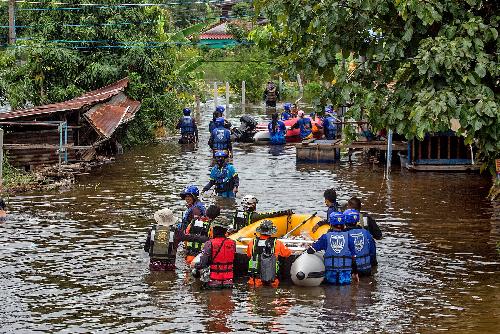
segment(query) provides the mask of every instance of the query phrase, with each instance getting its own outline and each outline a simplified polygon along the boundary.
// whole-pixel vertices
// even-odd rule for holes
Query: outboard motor
[[[245,142],[249,143],[253,142],[253,136],[255,135],[256,131],[257,124],[256,120],[252,117],[248,115],[243,115],[240,119],[241,124],[240,124],[239,128],[232,128],[232,132],[235,141],[241,142]]]

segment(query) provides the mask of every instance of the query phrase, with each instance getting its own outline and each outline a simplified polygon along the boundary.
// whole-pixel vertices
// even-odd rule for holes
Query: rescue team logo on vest
[[[168,239],[168,235],[167,231],[159,231],[156,236],[155,241],[162,243],[166,243]]]
[[[225,131],[223,130],[217,130],[217,135],[216,133],[217,139],[222,140],[224,139]]]
[[[344,235],[331,235],[330,238],[330,243],[331,247],[335,253],[340,253],[344,247],[345,245],[345,240]]]
[[[356,251],[360,252],[363,249],[364,245],[364,237],[362,233],[355,233],[357,234],[352,234],[350,235],[354,238],[354,242]]]

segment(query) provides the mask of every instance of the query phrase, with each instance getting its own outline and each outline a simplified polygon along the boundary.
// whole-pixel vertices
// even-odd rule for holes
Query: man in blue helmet
[[[213,117],[209,124],[209,132],[211,135],[212,131],[216,128],[215,123],[217,118],[222,117],[224,116],[225,108],[224,106],[220,105],[216,107],[216,109],[213,114]],[[231,129],[231,124],[229,121],[225,120],[224,121],[224,127],[228,129]]]
[[[184,231],[189,224],[195,219],[200,217],[205,216],[206,212],[205,206],[199,199],[199,191],[197,187],[193,185],[189,185],[180,193],[180,197],[185,200],[187,209],[184,213],[182,219],[180,226],[180,230]]]
[[[272,117],[272,121],[268,123],[268,128],[270,135],[270,144],[275,145],[281,145],[286,144],[285,133],[286,135],[286,127],[283,121],[278,120],[278,115],[277,113],[273,113]]]
[[[212,169],[210,175],[210,180],[204,188],[203,187],[202,193],[206,192],[215,185],[215,191],[218,196],[229,198],[234,198],[238,191],[239,183],[239,179],[238,174],[232,164],[227,162],[228,154],[224,151],[216,151],[214,156],[216,163]]]
[[[358,281],[356,262],[355,259],[355,247],[353,239],[349,237],[349,232],[344,231],[345,220],[343,214],[339,212],[334,212],[329,216],[330,229],[327,233],[323,234],[320,238],[307,249],[307,253],[312,254],[321,250],[325,251],[324,257],[325,269],[325,278],[328,283],[340,285],[347,285],[351,283],[351,274]]]
[[[179,140],[179,144],[189,144],[198,142],[198,131],[197,126],[195,120],[190,116],[192,111],[188,108],[183,108],[183,116],[177,124],[176,129],[181,129],[181,137]]]
[[[371,259],[376,256],[376,252],[375,243],[373,238],[369,231],[363,228],[359,225],[360,217],[359,211],[352,209],[347,209],[344,213],[344,217],[346,225],[346,229],[349,233],[349,237],[353,240],[355,248],[356,265],[359,275],[363,276],[367,276],[371,275]]]
[[[328,105],[325,109],[325,118],[323,119],[322,126],[324,132],[325,138],[325,139],[330,140],[332,140],[336,139],[337,131],[337,125],[340,121],[333,115],[336,115],[335,111],[329,106]]]
[[[291,118],[292,118],[291,110],[292,104],[290,103],[285,103],[283,109],[284,107],[284,111],[281,114],[281,120],[287,120]]]
[[[224,118],[220,117],[216,119],[215,126],[216,126],[212,132],[208,143],[210,147],[213,151],[226,151],[230,153],[232,152],[231,134],[229,130],[224,127]]]
[[[298,116],[299,118],[296,123],[292,125],[291,129],[295,129],[299,128],[300,130],[300,134],[301,140],[303,140],[312,139],[313,135],[312,130],[312,123],[310,118],[309,117],[305,117],[305,115],[304,111],[300,110],[298,112]]]

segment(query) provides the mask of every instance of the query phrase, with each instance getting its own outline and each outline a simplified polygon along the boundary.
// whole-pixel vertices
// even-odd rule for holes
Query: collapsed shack
[[[126,124],[132,120],[140,107],[140,102],[128,97],[123,93],[128,84],[128,79],[124,78],[112,84],[67,101],[26,109],[0,113],[0,125],[5,131],[3,148],[7,155],[9,164],[22,170],[38,172],[42,170],[49,174],[57,174],[61,176],[75,173],[86,172],[91,167],[111,160],[112,156],[123,151],[116,135],[118,130],[124,130]]]

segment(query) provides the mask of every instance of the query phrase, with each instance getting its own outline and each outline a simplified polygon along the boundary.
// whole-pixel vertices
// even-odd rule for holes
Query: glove
[[[314,254],[316,251],[311,247],[310,246],[307,250],[307,253],[310,254]]]

